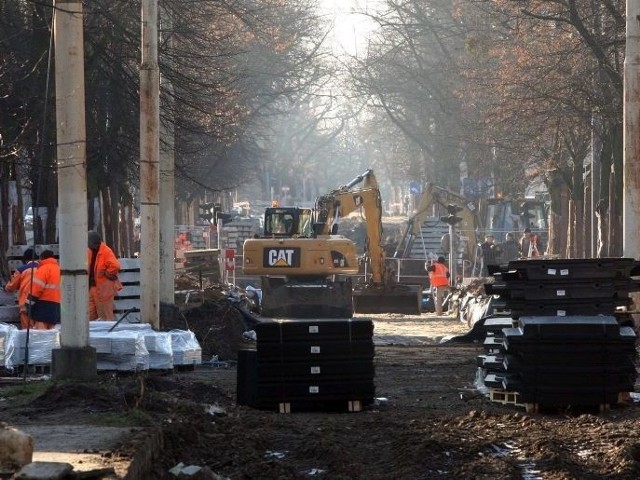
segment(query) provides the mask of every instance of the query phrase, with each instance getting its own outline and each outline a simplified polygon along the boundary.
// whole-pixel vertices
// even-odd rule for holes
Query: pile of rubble
[[[251,310],[255,305],[245,291],[229,285],[204,280],[193,274],[185,273],[176,278],[176,298],[177,306],[172,315],[162,315],[160,330],[184,329],[193,331],[202,349],[203,361],[207,361],[216,358],[220,360],[237,360],[237,352],[247,341],[243,334],[251,329],[256,320],[252,317]]]

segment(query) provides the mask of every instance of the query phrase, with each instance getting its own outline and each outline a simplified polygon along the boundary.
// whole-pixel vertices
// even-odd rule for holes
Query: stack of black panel
[[[636,266],[637,262],[630,258],[604,258],[602,259],[568,259],[522,260],[512,261],[507,265],[493,267],[492,272],[496,283],[484,285],[486,293],[492,295],[497,294],[504,300],[514,318],[524,315],[558,316],[573,315],[592,315],[596,314],[613,315],[617,307],[630,305],[629,292],[637,288],[631,277],[631,272]]]
[[[505,390],[519,392],[521,402],[551,405],[593,405],[617,403],[619,393],[633,391],[636,375],[634,360],[636,335],[631,327],[620,327],[616,319],[611,316],[575,316],[571,317],[520,317],[518,328],[504,329],[503,349],[505,373],[503,384]]]
[[[484,321],[484,329],[486,333],[483,345],[484,349],[484,354],[477,356],[477,365],[483,369],[484,382],[487,387],[492,388],[502,388],[502,381],[505,376],[503,342],[503,331],[514,326],[512,318],[502,317],[488,318]]]
[[[255,352],[241,352],[239,356],[238,379],[238,403],[249,405],[256,408],[290,410],[312,410],[342,408],[356,410],[365,405],[372,403],[375,394],[374,377],[373,321],[365,319],[336,319],[306,320],[297,319],[262,322],[255,326],[257,340]]]
[[[494,356],[479,360],[485,371],[485,383],[487,387],[519,393],[519,402],[551,404],[608,404],[616,401],[620,392],[633,390],[636,373],[634,365],[635,353],[635,334],[629,327],[622,327],[613,315],[619,307],[628,307],[631,302],[628,294],[639,289],[631,275],[638,275],[640,263],[630,258],[604,258],[600,259],[535,259],[511,261],[508,265],[490,266],[489,270],[495,279],[495,283],[485,285],[486,294],[499,295],[514,319],[518,321],[517,328],[504,328],[502,338],[486,338],[485,347]]]

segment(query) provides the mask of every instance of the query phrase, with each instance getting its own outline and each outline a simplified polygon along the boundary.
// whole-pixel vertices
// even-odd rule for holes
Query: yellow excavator
[[[265,210],[264,236],[245,240],[243,271],[246,275],[258,275],[262,277],[262,295],[261,312],[263,316],[301,318],[319,317],[332,318],[349,318],[355,313],[401,313],[420,314],[421,290],[419,286],[400,285],[394,282],[393,272],[386,267],[382,239],[382,204],[378,185],[372,170],[368,170],[347,184],[318,198],[314,210],[294,207],[273,207]],[[364,261],[368,268],[364,281],[353,286],[352,277],[360,271],[355,242],[337,233],[341,218],[361,208],[365,217],[367,232]]]
[[[454,226],[458,237],[454,242],[455,253],[463,268],[460,272],[465,276],[475,277],[480,274],[481,261],[478,257],[478,243],[488,234],[493,235],[498,243],[504,241],[506,232],[518,233],[528,226],[546,242],[548,235],[547,213],[544,201],[530,198],[518,199],[506,199],[502,198],[482,199],[477,204],[456,193],[427,182],[414,215],[409,220],[403,236],[397,246],[394,257],[399,258],[418,257],[424,259],[434,258],[439,255],[448,253],[450,249],[447,225],[440,220],[441,215],[446,216],[449,206],[454,205],[459,208],[455,214],[461,220]]]
[[[472,269],[476,262],[478,239],[478,230],[480,224],[475,205],[463,197],[451,191],[428,182],[425,187],[415,213],[409,220],[403,236],[397,246],[394,257],[405,258],[409,257],[415,243],[419,243],[421,247],[421,257],[425,259],[434,258],[450,250],[448,235],[448,228],[445,223],[440,221],[440,216],[446,216],[449,206],[453,205],[459,208],[455,214],[460,220],[454,227],[459,236],[454,245],[457,256],[468,264]],[[435,217],[435,223],[432,227],[433,232],[427,232],[436,234],[436,238],[425,239],[425,232],[423,226],[428,219]],[[441,238],[446,235],[446,239]],[[425,243],[430,243],[429,247]]]

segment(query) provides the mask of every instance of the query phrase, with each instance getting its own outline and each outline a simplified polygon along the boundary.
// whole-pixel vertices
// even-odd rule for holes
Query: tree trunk
[[[120,193],[119,184],[113,180],[109,189],[110,201],[110,213],[109,215],[111,223],[110,227],[108,231],[111,237],[111,243],[110,245],[114,252],[119,252],[121,244],[120,229]]]
[[[584,247],[585,243],[584,226],[584,204],[582,200],[574,200],[575,210],[575,226],[574,230],[575,240],[575,258],[585,258]]]
[[[583,254],[584,258],[589,258],[594,256],[592,252],[593,239],[591,233],[592,220],[591,199],[591,189],[590,180],[588,177],[584,184],[583,209],[583,236],[584,240],[583,245]]]
[[[601,258],[607,256],[606,233],[608,230],[608,207],[606,201],[599,201],[597,205],[596,211],[596,215],[598,224],[597,231],[597,247],[596,251],[597,253],[597,258]]]
[[[6,263],[5,252],[7,251],[9,244],[8,228],[5,228],[9,221],[8,208],[5,208],[8,204],[9,172],[9,166],[7,162],[0,162],[0,279],[8,281],[10,273],[6,267]]]
[[[553,251],[560,253],[561,255],[565,255],[567,250],[567,233],[569,226],[569,191],[566,184],[562,183],[560,187],[560,214],[557,220],[557,230],[556,249]]]
[[[617,188],[617,175],[615,171],[612,171],[610,178],[609,197],[609,215],[608,232],[609,246],[608,255],[611,257],[618,257],[622,255],[622,234],[621,236],[622,229],[621,227],[622,223],[618,201]]]
[[[567,228],[566,233],[567,243],[565,252],[566,258],[575,258],[576,254],[575,233],[576,233],[575,226],[576,211],[575,206],[575,202],[573,199],[569,199],[568,205]]]

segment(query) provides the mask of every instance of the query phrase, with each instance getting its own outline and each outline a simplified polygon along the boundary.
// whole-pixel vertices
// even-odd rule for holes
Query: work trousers
[[[436,315],[441,316],[443,313],[443,303],[448,287],[449,286],[439,286],[435,288],[435,307]]]
[[[97,288],[94,286],[89,289],[89,320],[95,320],[99,319],[104,320],[115,320],[114,307],[114,297],[102,298],[98,295]]]

